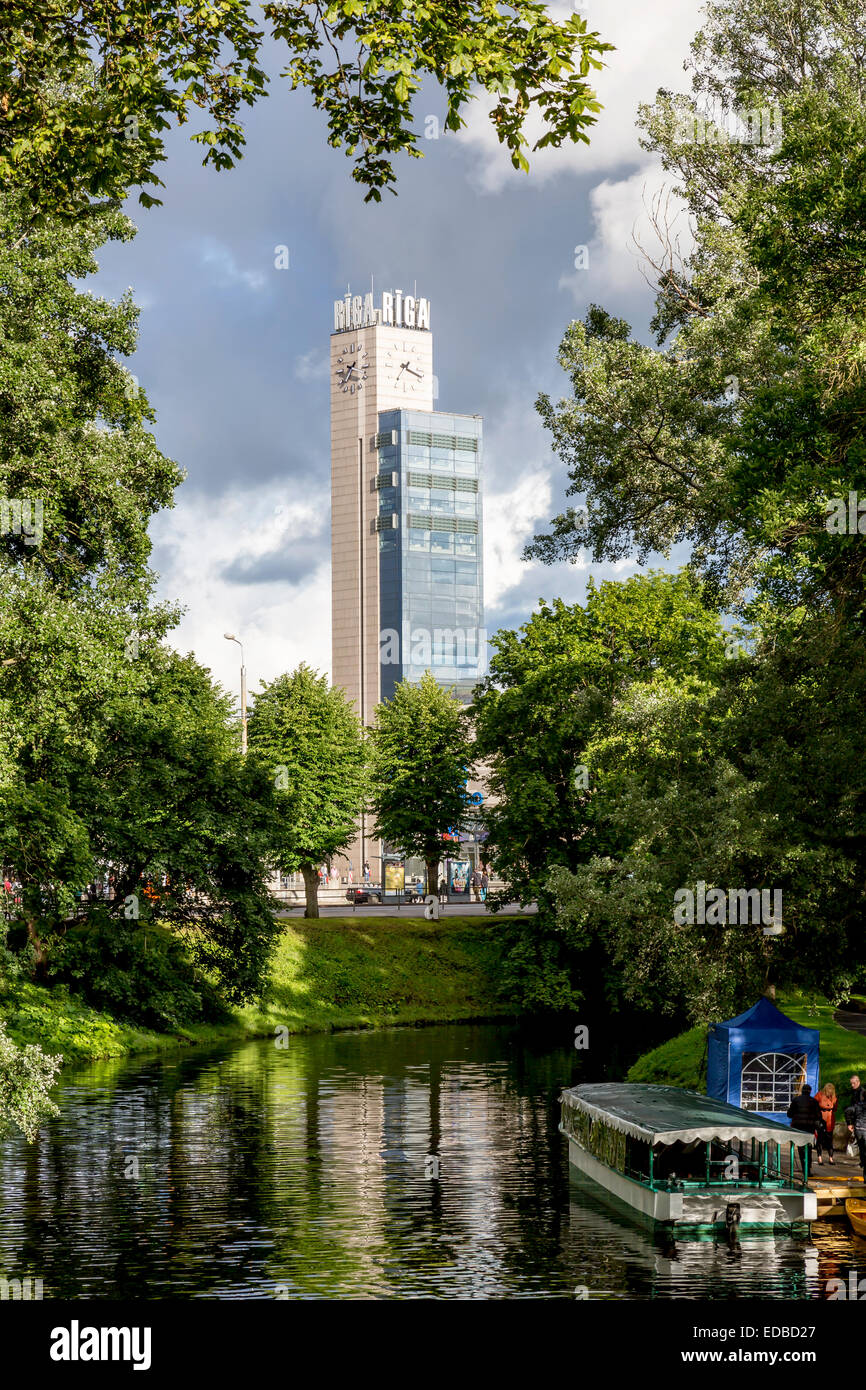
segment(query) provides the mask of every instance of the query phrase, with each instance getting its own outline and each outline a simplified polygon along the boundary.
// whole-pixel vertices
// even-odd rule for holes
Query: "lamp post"
[[[241,710],[242,732],[242,755],[247,756],[247,724],[246,701],[246,673],[244,659],[243,644],[232,634],[224,633],[224,639],[236,643],[241,648]]]

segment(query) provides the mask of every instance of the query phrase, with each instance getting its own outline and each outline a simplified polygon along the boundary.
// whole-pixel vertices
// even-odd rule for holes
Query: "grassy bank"
[[[502,918],[446,918],[435,923],[420,919],[354,917],[349,918],[295,919],[285,924],[272,957],[269,981],[259,1002],[228,1013],[222,1023],[180,1028],[170,1033],[152,1032],[93,1009],[62,987],[45,988],[18,981],[0,996],[0,1014],[17,1044],[38,1043],[46,1052],[62,1053],[66,1061],[116,1057],[135,1052],[272,1034],[279,1025],[294,1033],[346,1028],[446,1022],[500,1016],[507,1012],[497,993]]]
[[[776,1002],[779,1008],[797,1023],[812,1028],[818,1028],[820,1033],[821,1082],[832,1081],[839,1095],[847,1096],[849,1076],[853,1073],[866,1074],[866,1037],[843,1028],[833,1021],[834,1006],[823,1000],[808,1000],[797,994],[781,994]],[[628,1072],[627,1081],[672,1085],[703,1091],[705,1082],[707,1026],[701,1025],[676,1036],[638,1059]]]

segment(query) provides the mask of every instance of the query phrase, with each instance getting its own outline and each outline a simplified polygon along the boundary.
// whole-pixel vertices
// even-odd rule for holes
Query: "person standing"
[[[852,1092],[852,1103],[846,1108],[845,1119],[849,1132],[856,1140],[858,1146],[860,1166],[863,1172],[864,1182],[866,1182],[866,1095],[860,1081],[859,1075],[854,1074],[850,1080]]]
[[[476,867],[471,876],[471,885],[472,895],[476,901],[481,901],[481,875],[477,867]]]
[[[447,902],[448,892],[447,883],[444,876],[440,878],[438,886],[438,893],[440,904],[444,906]]]
[[[811,1092],[811,1086],[805,1083],[800,1092],[793,1100],[787,1111],[793,1129],[809,1136],[809,1140],[796,1148],[802,1171],[806,1174],[807,1168],[804,1153],[809,1153],[821,1120],[821,1114],[817,1103]]]
[[[838,1100],[833,1082],[826,1082],[815,1098],[822,1118],[817,1131],[817,1158],[819,1166],[823,1164],[822,1153],[827,1151],[829,1164],[834,1165],[833,1151],[834,1133]]]
[[[363,870],[363,880],[366,885],[370,882],[370,867],[368,861],[364,861]]]
[[[481,875],[481,889],[480,894],[482,903],[486,901],[489,884],[489,877],[485,868]]]

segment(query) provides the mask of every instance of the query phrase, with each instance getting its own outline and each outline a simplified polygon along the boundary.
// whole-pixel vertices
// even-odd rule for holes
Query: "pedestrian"
[[[440,878],[438,886],[438,893],[440,904],[445,905],[447,901],[448,892],[446,879],[445,881],[444,876]]]
[[[364,861],[363,868],[363,879],[364,883],[370,883],[370,866],[368,861]]]
[[[817,1158],[819,1166],[823,1164],[822,1154],[825,1150],[828,1155],[828,1162],[834,1166],[833,1149],[834,1130],[835,1126],[838,1100],[833,1082],[826,1082],[815,1098],[821,1113],[821,1121],[818,1127],[817,1136]]]
[[[821,1120],[821,1114],[817,1103],[811,1092],[811,1086],[806,1083],[788,1108],[787,1114],[791,1121],[792,1129],[810,1136],[808,1141],[797,1148],[799,1162],[804,1174],[808,1171],[804,1153],[809,1154]],[[864,1107],[864,1117],[866,1117],[866,1107]],[[863,1133],[866,1135],[866,1126]]]
[[[481,875],[481,901],[485,903],[489,885],[489,877],[485,868]]]
[[[471,887],[472,893],[477,901],[481,901],[480,893],[481,891],[481,874],[477,867],[471,875]]]
[[[860,1165],[863,1172],[864,1182],[866,1182],[866,1094],[861,1084],[859,1076],[855,1074],[851,1077],[850,1081],[852,1092],[852,1103],[846,1108],[845,1119],[849,1132],[857,1142]]]

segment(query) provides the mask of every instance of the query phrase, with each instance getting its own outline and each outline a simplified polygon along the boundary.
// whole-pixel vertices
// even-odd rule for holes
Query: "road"
[[[348,902],[341,905],[320,905],[320,917],[333,917],[350,918],[354,915],[369,918],[378,916],[387,917],[424,917],[424,904],[402,906],[370,904],[363,904],[354,909]],[[443,918],[493,915],[485,904],[451,902],[440,909]],[[514,905],[505,908],[496,916],[535,913],[538,905],[532,904],[525,908]],[[284,909],[276,914],[280,918],[303,917],[304,907],[302,903]]]

